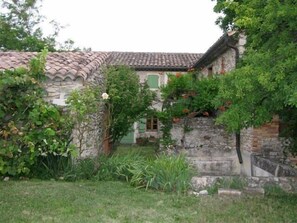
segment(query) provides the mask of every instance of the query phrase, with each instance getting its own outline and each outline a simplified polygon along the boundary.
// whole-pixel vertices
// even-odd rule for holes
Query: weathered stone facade
[[[78,146],[81,158],[90,157],[97,157],[101,153],[103,153],[103,143],[105,136],[105,111],[106,113],[104,102],[97,109],[95,113],[91,115],[91,122],[85,124],[87,131],[82,133],[78,129],[74,129],[73,134],[73,142]],[[87,85],[99,87],[100,95],[105,91],[106,93],[105,76],[99,68],[90,78],[86,80],[85,84]]]
[[[206,77],[218,74],[223,74],[232,70],[236,67],[237,59],[241,57],[243,55],[244,51],[244,46],[246,43],[246,36],[243,34],[238,34],[237,38],[239,39],[234,42],[231,41],[231,43],[226,45],[226,49],[215,56],[214,52],[208,52],[214,55],[210,60],[206,60],[204,64],[199,65],[202,66],[201,70],[201,74]],[[223,36],[222,39],[231,38],[228,36]],[[227,42],[229,40],[223,40]],[[207,51],[205,55],[207,56]],[[223,42],[223,44],[227,44],[225,43]],[[235,34],[230,35],[231,36]]]
[[[78,78],[74,80],[68,77],[64,79],[62,79],[58,77],[52,80],[48,78],[45,83],[45,87],[47,94],[46,98],[45,99],[50,102],[54,102],[55,99],[60,99],[62,104],[64,99],[65,100],[70,93],[72,91],[76,89],[81,89],[85,86],[85,82],[82,78]]]
[[[188,159],[193,166],[197,168],[198,173],[202,175],[239,175],[241,171],[241,167],[239,163],[235,148],[235,138],[234,134],[228,134],[222,126],[215,125],[213,118],[205,117],[201,117],[197,118],[190,118],[185,125],[185,120],[183,120],[179,123],[173,125],[171,132],[172,139],[174,139],[178,150],[186,154]]]

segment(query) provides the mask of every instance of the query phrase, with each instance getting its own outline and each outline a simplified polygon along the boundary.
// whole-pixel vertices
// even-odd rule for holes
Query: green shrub
[[[39,168],[37,164],[47,156],[51,158],[54,156],[70,156],[73,148],[70,144],[71,126],[66,120],[62,110],[55,106],[47,102],[43,99],[44,93],[42,86],[42,82],[45,78],[44,71],[46,56],[46,50],[37,57],[31,60],[29,65],[29,69],[21,68],[13,70],[0,71],[0,174],[5,175],[17,176],[22,175],[30,175],[33,168]]]

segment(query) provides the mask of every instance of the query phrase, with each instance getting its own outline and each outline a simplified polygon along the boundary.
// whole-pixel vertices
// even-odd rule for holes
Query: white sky
[[[69,38],[75,41],[75,45],[81,47],[91,47],[93,51],[121,51],[144,52],[183,52],[204,53],[222,34],[222,30],[214,23],[219,14],[213,12],[214,1],[208,0],[82,0],[43,0],[42,4],[41,13],[49,19],[53,19],[63,25],[69,25],[65,29],[60,32],[60,40],[65,40]]]

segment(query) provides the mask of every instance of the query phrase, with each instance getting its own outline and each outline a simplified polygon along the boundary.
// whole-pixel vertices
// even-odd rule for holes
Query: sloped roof
[[[224,33],[204,54],[203,55],[194,65],[193,67],[196,68],[201,68],[205,67],[210,64],[230,48],[234,47],[238,40],[236,36],[239,33],[232,31],[230,32]]]
[[[63,80],[68,77],[73,80],[79,77],[83,78],[85,80],[93,73],[100,68],[101,65],[124,65],[129,66],[137,70],[175,71],[186,71],[192,67],[203,54],[185,53],[153,53],[131,52],[49,52],[47,56],[45,71],[46,76],[52,79],[59,76]],[[19,67],[27,67],[30,60],[38,54],[35,52],[0,52],[0,70],[11,69]]]
[[[201,58],[202,54],[188,53],[159,53],[151,52],[153,53],[145,52],[111,52],[107,60],[107,65],[125,65],[133,68],[136,70],[141,70],[174,71],[186,71],[194,66],[195,63]]]
[[[47,56],[45,71],[46,76],[52,79],[59,76],[62,80],[68,77],[73,80],[79,77],[83,78],[85,80],[103,64],[109,53],[103,52],[50,52]],[[27,67],[30,60],[38,54],[35,52],[0,52],[0,70],[13,69],[19,67]]]

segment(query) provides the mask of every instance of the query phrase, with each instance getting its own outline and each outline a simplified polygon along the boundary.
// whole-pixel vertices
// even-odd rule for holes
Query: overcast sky
[[[91,47],[93,51],[122,51],[145,52],[185,52],[204,53],[222,34],[222,30],[214,23],[219,14],[213,12],[214,1],[209,0],[43,0],[41,13],[50,19],[54,19],[63,25],[69,25],[65,29],[60,32],[60,40],[64,40],[70,38],[75,41],[76,45],[80,47]]]

